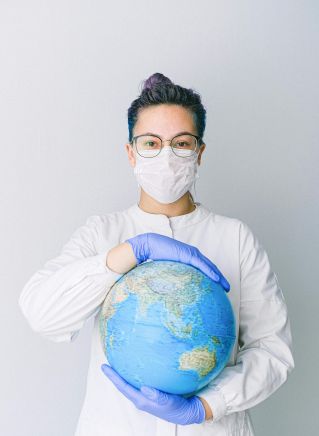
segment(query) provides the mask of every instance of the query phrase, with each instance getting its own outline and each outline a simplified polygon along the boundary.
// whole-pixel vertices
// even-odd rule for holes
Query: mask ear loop
[[[141,195],[141,191],[139,183],[137,183],[137,203],[139,203]]]
[[[198,173],[197,173],[195,177],[194,184],[193,182],[194,198],[194,202],[197,203],[198,203],[198,199],[196,189],[196,182],[199,178],[200,177]]]
[[[141,195],[141,187],[138,181],[137,182],[137,190],[136,192],[137,194],[136,202],[139,206],[139,203]],[[133,174],[136,175],[137,173],[137,153],[134,151],[135,159],[135,166],[133,168]],[[134,147],[133,146],[133,151],[134,149]]]
[[[193,199],[194,197],[194,203],[198,203],[198,198],[196,190],[196,182],[200,177],[199,173],[198,170],[199,172],[199,167],[197,161],[196,162],[196,172],[194,181],[193,186],[194,194]]]
[[[138,181],[137,184],[138,187],[137,192],[137,201],[139,202],[141,198],[142,192],[142,187]]]

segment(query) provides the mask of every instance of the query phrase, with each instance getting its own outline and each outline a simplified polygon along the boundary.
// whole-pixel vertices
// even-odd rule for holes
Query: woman
[[[205,146],[203,139],[206,112],[197,93],[174,84],[160,73],[155,73],[145,83],[141,94],[132,104],[128,111],[129,141],[125,146],[129,161],[134,170],[140,190],[139,202],[124,210],[99,216],[93,215],[88,218],[86,224],[77,229],[57,257],[49,261],[29,279],[22,291],[19,301],[21,309],[34,331],[56,342],[74,340],[87,319],[94,315],[94,325],[86,394],[75,436],[107,436],[232,435],[254,435],[248,409],[266,399],[283,384],[294,367],[290,327],[285,301],[275,274],[271,269],[267,254],[248,226],[240,220],[213,213],[196,201],[190,191],[194,187]],[[236,319],[236,343],[227,366],[211,383],[190,397],[169,394],[147,387],[136,389],[119,376],[109,365],[104,364],[105,358],[99,339],[98,314],[102,303],[113,283],[125,273],[147,259],[157,260],[161,259],[176,260],[193,265],[222,285],[230,300]]]

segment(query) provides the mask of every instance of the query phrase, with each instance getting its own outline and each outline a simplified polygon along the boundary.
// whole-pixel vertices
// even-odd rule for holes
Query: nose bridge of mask
[[[161,151],[157,156],[153,157],[143,157],[136,153],[136,164],[134,168],[134,173],[138,174],[145,170],[154,171],[154,173],[158,171],[163,171],[163,169],[176,169],[178,165],[183,164],[182,159],[174,154],[170,147],[164,147]],[[178,159],[181,161],[179,163]]]
[[[163,147],[158,157],[160,157],[162,168],[168,168],[175,169],[175,171],[178,167],[183,165],[183,161],[181,157],[177,156],[172,150],[171,147],[167,146],[168,147]]]
[[[197,157],[198,157],[197,153],[193,153],[192,155],[188,155],[189,151],[181,149],[178,152],[179,156],[172,150],[170,146],[167,146],[162,148],[161,152],[156,156],[151,158],[146,158],[139,155],[138,154],[136,155],[139,160],[143,161],[147,160],[148,161],[164,161],[169,163],[171,162],[175,162],[182,165],[185,163],[194,163],[197,161]]]

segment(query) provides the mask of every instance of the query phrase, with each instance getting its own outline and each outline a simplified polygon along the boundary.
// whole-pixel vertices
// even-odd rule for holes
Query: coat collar
[[[196,224],[206,218],[211,212],[207,209],[199,202],[195,202],[196,206],[195,210],[189,213],[182,215],[172,217],[168,217],[163,214],[155,214],[146,212],[140,208],[137,202],[128,208],[128,213],[134,218],[151,225],[157,227],[166,226],[169,224],[172,228],[176,228],[185,227]]]

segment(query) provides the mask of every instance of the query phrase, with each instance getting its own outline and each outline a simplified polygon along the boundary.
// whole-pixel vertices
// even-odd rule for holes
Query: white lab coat
[[[248,410],[267,398],[283,384],[294,367],[291,333],[286,304],[275,273],[271,269],[266,251],[246,223],[237,219],[215,214],[197,202],[196,210],[187,214],[173,217],[145,212],[136,203],[124,210],[106,214],[89,216],[85,224],[75,231],[58,256],[46,262],[43,268],[32,275],[22,290],[19,300],[20,308],[34,331],[55,342],[68,342],[75,339],[88,317],[94,316],[94,324],[86,392],[75,436],[206,436],[250,436],[254,433]],[[195,246],[217,266],[230,283],[231,289],[227,295],[232,305],[236,320],[236,342],[228,364],[216,379],[195,394],[207,399],[215,417],[201,424],[175,425],[136,408],[134,404],[123,395],[102,372],[99,366],[106,361],[99,338],[98,317],[101,305],[113,284],[121,275],[111,271],[105,266],[106,255],[109,250],[126,239],[145,232],[156,232]]]

